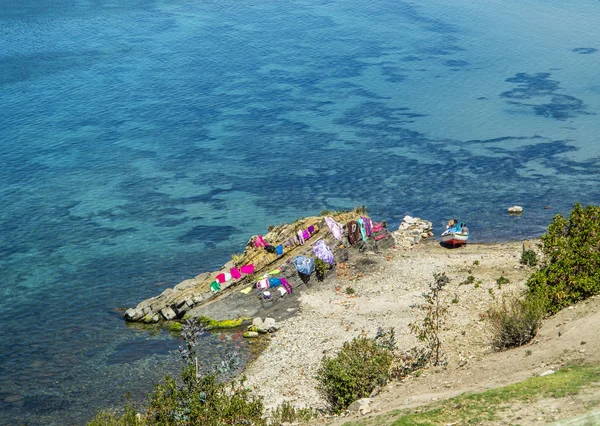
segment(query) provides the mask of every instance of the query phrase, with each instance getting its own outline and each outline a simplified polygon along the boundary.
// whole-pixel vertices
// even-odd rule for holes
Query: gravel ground
[[[490,350],[483,317],[486,310],[502,293],[522,290],[525,280],[532,271],[519,265],[523,242],[500,244],[473,244],[453,249],[443,248],[437,241],[429,240],[408,249],[389,249],[380,253],[351,251],[349,259],[330,274],[323,283],[317,283],[299,293],[295,315],[280,322],[281,330],[263,338],[271,339],[268,347],[246,370],[247,384],[264,397],[266,407],[274,407],[286,400],[298,407],[327,408],[316,388],[315,374],[324,355],[334,355],[344,342],[360,335],[374,336],[378,327],[388,328],[394,327],[399,348],[407,349],[417,344],[414,336],[410,334],[408,324],[421,318],[421,310],[411,307],[422,302],[422,294],[435,273],[445,272],[452,280],[444,291],[444,298],[449,308],[443,333],[443,348],[449,362],[463,363]],[[502,275],[511,281],[499,288],[496,280]],[[346,292],[348,285],[354,290],[354,295]],[[471,274],[475,280],[469,283],[467,279]]]

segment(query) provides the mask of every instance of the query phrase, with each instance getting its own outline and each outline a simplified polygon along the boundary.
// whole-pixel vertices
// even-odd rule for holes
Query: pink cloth
[[[266,244],[262,236],[261,235],[257,235],[254,241],[254,246],[258,248],[261,247],[265,247],[266,245]]]
[[[304,240],[308,240],[310,238],[310,234],[308,230],[303,230],[302,233],[303,231],[303,236]]]
[[[222,283],[226,282],[225,276],[226,275],[222,273],[216,276],[216,280],[220,283]]]
[[[234,267],[235,268],[231,268],[230,272],[231,276],[235,279],[239,279],[241,277],[241,273],[240,273],[239,269]]]
[[[302,229],[301,231],[300,229],[297,234],[298,236],[299,242],[302,246],[303,245],[305,240]]]
[[[293,290],[292,287],[285,277],[283,277],[279,279],[281,280],[282,286],[288,294],[291,294]]]
[[[249,265],[245,265],[240,268],[241,272],[245,274],[251,274],[254,272],[254,268],[255,268],[253,264],[247,264]]]

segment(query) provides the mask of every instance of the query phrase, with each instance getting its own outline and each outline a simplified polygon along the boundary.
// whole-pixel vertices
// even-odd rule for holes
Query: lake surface
[[[204,1],[4,0],[0,6],[0,192],[2,203],[0,211],[0,424],[47,425],[84,424],[98,409],[121,405],[128,390],[139,401],[160,377],[180,371],[175,351],[179,342],[167,333],[127,327],[119,311],[203,271],[216,269],[243,249],[251,235],[265,232],[268,226],[333,209],[367,205],[374,220],[386,219],[392,228],[407,214],[431,220],[438,235],[449,217],[468,222],[473,241],[502,241],[542,235],[554,214],[567,213],[575,202],[600,204],[600,51],[600,3],[590,0],[387,1],[379,0]],[[238,348],[248,358],[246,342],[212,335],[206,337],[204,359],[214,360],[224,351]],[[505,210],[514,203],[525,207],[522,217],[509,217]]]

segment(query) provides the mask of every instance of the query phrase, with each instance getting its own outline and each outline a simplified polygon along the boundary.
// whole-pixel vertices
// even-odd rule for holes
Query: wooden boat
[[[466,244],[469,237],[469,233],[453,232],[450,232],[442,234],[441,239],[443,244],[455,246]]]

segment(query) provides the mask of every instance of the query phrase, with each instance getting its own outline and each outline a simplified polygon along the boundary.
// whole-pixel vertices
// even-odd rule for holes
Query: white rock
[[[258,328],[262,328],[263,326],[263,320],[259,317],[257,317],[253,319],[252,325]]]
[[[416,222],[415,218],[412,217],[408,215],[406,215],[403,219],[402,221],[408,223],[408,224],[412,224]]]
[[[508,209],[508,213],[514,214],[518,214],[523,212],[523,207],[515,205],[516,206],[509,207]]]
[[[555,373],[555,371],[551,369],[549,370],[545,371],[539,375],[541,376],[539,377],[547,376]]]
[[[365,408],[369,408],[370,402],[371,404],[371,399],[369,398],[363,398],[353,402],[348,408],[349,411],[354,411],[352,412],[360,411]]]
[[[164,308],[160,311],[163,316],[166,320],[171,320],[175,318],[176,316],[175,312],[169,307],[165,307],[167,308]]]

